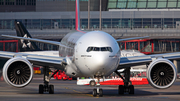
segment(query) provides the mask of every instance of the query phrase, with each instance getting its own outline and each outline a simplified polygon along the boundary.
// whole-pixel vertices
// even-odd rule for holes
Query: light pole
[[[101,30],[101,0],[100,1],[100,16],[99,21],[100,19],[99,26],[99,30]]]
[[[88,0],[88,30],[90,30],[90,0]]]

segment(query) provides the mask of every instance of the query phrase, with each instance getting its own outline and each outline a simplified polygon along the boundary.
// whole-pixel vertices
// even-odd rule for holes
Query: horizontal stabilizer
[[[136,37],[130,38],[120,39],[115,40],[117,41],[126,41],[131,40],[140,39],[149,38],[149,36],[145,36],[143,37]]]

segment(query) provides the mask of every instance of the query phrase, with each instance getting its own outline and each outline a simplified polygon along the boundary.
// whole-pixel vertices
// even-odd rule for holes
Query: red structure
[[[150,54],[154,52],[154,44],[152,39],[145,39],[141,40],[134,40],[126,41],[119,43],[120,49],[123,50],[134,50],[132,49],[140,51],[142,53],[146,54]]]
[[[72,80],[72,77],[67,76],[64,71],[59,70],[54,76],[54,79],[61,80]]]
[[[3,51],[7,51],[18,52],[18,40],[1,40],[0,43],[0,50]]]

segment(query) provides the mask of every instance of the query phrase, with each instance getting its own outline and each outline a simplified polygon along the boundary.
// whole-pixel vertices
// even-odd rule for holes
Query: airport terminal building
[[[157,28],[164,29],[168,28],[171,29],[175,29],[179,28],[180,20],[180,1],[176,0],[102,0],[102,22],[101,27],[104,29],[132,29],[130,30],[136,29],[140,29]],[[0,0],[0,29],[14,29],[14,23],[13,25],[15,19],[22,21],[28,29],[41,29],[39,30],[48,29],[74,29],[75,21],[75,0],[10,0]],[[90,29],[99,29],[99,8],[100,0],[90,0]],[[88,23],[88,0],[80,0],[80,6],[81,14],[80,12],[81,24],[81,29],[87,29]]]
[[[146,36],[150,36],[150,39],[146,40],[135,41],[131,41],[119,43],[120,49],[133,49],[138,50],[141,52],[159,53],[170,52],[176,52],[180,51],[180,0],[102,0],[101,5],[102,14],[101,19],[102,22],[100,26],[100,14],[99,10],[100,0],[90,0],[90,29],[88,29],[88,0],[80,0],[80,19],[81,21],[80,26],[82,30],[100,30],[99,27],[101,26],[101,30],[106,32],[110,34],[116,38],[131,37]],[[4,34],[15,35],[16,31],[15,32],[14,22],[15,20],[22,21],[22,22],[31,34],[33,38],[37,38],[53,40],[60,41],[61,38],[71,31],[75,29],[75,0],[0,0],[0,34]],[[37,43],[39,47],[43,50],[57,50],[59,47],[45,44]],[[1,40],[8,40],[1,37],[0,37]],[[180,72],[180,69],[177,70]]]
[[[152,50],[161,51],[163,48],[166,51],[170,48],[169,52],[180,51],[180,1],[178,0],[102,0],[102,12],[101,27],[103,31],[107,32],[116,38],[125,37],[150,36],[151,39],[157,39],[153,42],[154,44],[154,49],[149,49]],[[14,20],[22,21],[25,26],[34,38],[38,38],[54,40],[58,41],[63,37],[69,32],[75,28],[75,0],[10,0],[0,0],[0,34],[4,34],[15,35]],[[99,30],[100,17],[100,5],[100,0],[90,0],[90,30]],[[88,30],[88,0],[80,0],[80,17],[81,23],[80,25],[82,30]],[[129,49],[136,49],[141,46],[143,50],[145,46],[152,47],[152,43],[149,45],[145,44],[147,43],[152,41],[149,41],[144,44],[139,46],[138,47],[136,43],[130,42]],[[160,38],[162,41],[158,42]],[[172,40],[170,43],[168,39]],[[132,48],[135,46],[137,48]]]

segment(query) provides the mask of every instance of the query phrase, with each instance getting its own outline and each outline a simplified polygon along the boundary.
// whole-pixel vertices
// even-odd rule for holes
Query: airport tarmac
[[[66,81],[56,80],[52,79],[50,84],[53,84],[55,88],[55,94],[47,94],[49,93],[42,94],[38,94],[38,86],[43,83],[42,78],[39,78],[39,76],[35,76],[31,83],[27,86],[23,88],[15,88],[11,86],[10,86],[3,81],[0,81],[0,101],[57,101],[61,100],[72,101],[77,101],[81,100],[88,101],[96,100],[101,101],[111,101],[109,100],[117,101],[121,100],[132,101],[132,100],[139,101],[153,101],[151,100],[158,101],[179,101],[180,99],[180,79],[177,79],[173,86],[167,89],[162,90],[151,87],[153,86],[147,85],[136,85],[135,88],[135,94],[133,95],[126,94],[122,95],[118,95],[118,89],[117,91],[118,86],[102,86],[104,95],[103,97],[93,97],[92,94],[93,87],[87,86],[77,86],[76,84],[76,80],[70,81]]]

